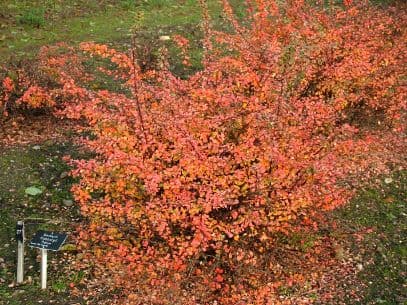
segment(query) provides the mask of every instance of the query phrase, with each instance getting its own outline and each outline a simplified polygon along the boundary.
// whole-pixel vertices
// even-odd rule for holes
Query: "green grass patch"
[[[140,36],[156,40],[161,35],[181,34],[195,40],[199,40],[202,35],[199,28],[202,13],[197,0],[190,0],[180,1],[176,0],[122,1],[61,1],[23,1],[7,0],[0,4],[0,11],[6,11],[10,13],[4,15],[4,24],[0,29],[0,63],[5,63],[11,59],[32,58],[37,54],[39,47],[62,41],[74,44],[84,41],[94,41],[104,43],[112,43],[125,49],[130,47],[131,30],[138,21],[137,15],[141,12],[144,16],[139,31]],[[226,28],[227,23],[222,16],[220,3],[216,0],[209,0],[209,7],[215,28]],[[192,60],[198,64],[200,60],[200,45],[197,41],[193,43]],[[241,15],[244,10],[242,4],[244,0],[234,0],[233,3],[237,13]]]
[[[46,22],[45,17],[45,12],[44,8],[39,7],[41,8],[33,8],[25,10],[22,15],[18,17],[18,23],[25,25],[27,25],[38,28],[45,25]]]
[[[389,305],[406,304],[407,300],[406,280],[407,276],[407,211],[406,207],[407,189],[407,171],[399,171],[390,176],[382,179],[380,188],[369,188],[359,192],[350,205],[338,211],[337,215],[341,224],[348,232],[357,232],[366,229],[372,229],[373,233],[367,234],[361,241],[353,240],[351,252],[362,257],[364,267],[359,274],[359,279],[363,288],[363,299],[359,302],[349,299],[347,304],[384,304]]]

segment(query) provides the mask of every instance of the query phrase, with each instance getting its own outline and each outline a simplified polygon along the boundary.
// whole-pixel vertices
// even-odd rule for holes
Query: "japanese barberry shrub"
[[[269,277],[265,283],[261,255],[274,247],[276,235],[316,228],[324,213],[346,203],[352,195],[352,183],[358,179],[385,170],[387,162],[395,162],[406,143],[403,135],[406,104],[405,70],[406,14],[401,13],[406,7],[381,9],[364,4],[351,4],[348,0],[343,6],[326,9],[295,0],[285,2],[249,0],[244,25],[235,19],[229,2],[223,1],[224,11],[232,26],[231,33],[215,32],[206,21],[204,69],[185,79],[172,74],[164,57],[158,70],[141,70],[135,57],[95,43],[82,43],[80,49],[92,57],[110,60],[116,69],[106,71],[119,81],[125,90],[121,93],[105,90],[91,90],[64,72],[61,93],[67,102],[66,117],[86,119],[91,136],[83,139],[83,143],[98,155],[94,159],[71,161],[75,166],[73,174],[80,179],[73,191],[82,213],[90,222],[79,234],[79,244],[98,267],[94,274],[114,288],[122,290],[130,304],[176,304],[204,304],[216,300],[222,304],[237,304],[239,300],[260,304],[277,304]],[[178,35],[176,39],[187,61],[188,42]],[[250,278],[238,274],[244,265]]]

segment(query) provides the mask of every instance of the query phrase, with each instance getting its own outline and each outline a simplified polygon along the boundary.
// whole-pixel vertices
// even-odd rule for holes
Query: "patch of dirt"
[[[5,121],[0,121],[0,146],[4,148],[19,145],[25,145],[38,143],[50,140],[62,141],[68,138],[70,133],[73,131],[75,125],[72,121],[59,119],[49,115],[42,115],[40,116],[32,116],[28,117],[22,116],[11,117]]]

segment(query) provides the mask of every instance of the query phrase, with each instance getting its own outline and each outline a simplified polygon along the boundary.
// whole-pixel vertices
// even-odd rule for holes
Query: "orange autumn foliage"
[[[401,151],[405,144],[403,135],[406,104],[406,90],[402,85],[406,17],[394,9],[382,10],[364,5],[350,5],[327,12],[299,1],[289,1],[285,6],[273,1],[247,0],[249,25],[241,25],[235,18],[228,2],[224,1],[225,13],[233,27],[232,33],[210,32],[204,69],[184,80],[170,72],[164,60],[159,71],[143,71],[132,57],[101,45],[88,43],[82,45],[83,50],[94,56],[109,58],[117,65],[116,76],[123,80],[131,95],[106,91],[90,91],[78,86],[78,91],[86,96],[81,103],[66,107],[66,116],[86,118],[93,136],[83,142],[98,155],[90,160],[75,161],[74,173],[80,180],[73,190],[82,212],[90,221],[89,227],[80,233],[81,246],[98,254],[97,261],[113,278],[112,285],[131,293],[130,304],[140,304],[147,299],[155,304],[170,304],[171,298],[163,291],[179,291],[192,274],[204,286],[193,285],[202,295],[185,298],[178,294],[182,304],[208,303],[215,300],[223,304],[235,304],[244,297],[258,304],[279,304],[274,293],[278,284],[262,282],[260,274],[242,280],[236,277],[241,266],[261,270],[259,254],[272,248],[277,233],[289,234],[299,229],[314,228],[321,214],[348,202],[352,192],[346,181],[385,169],[385,162],[398,160],[395,151]],[[188,42],[177,35],[176,40],[186,58]],[[302,283],[303,276],[291,278],[290,283]],[[139,291],[138,301],[132,301],[135,291]],[[143,294],[141,286],[154,294]]]
[[[52,91],[47,88],[33,84],[20,70],[19,79],[15,81],[9,77],[5,77],[3,80],[1,89],[0,110],[0,116],[7,116],[10,109],[13,109],[18,107],[30,109],[30,110],[39,108],[46,109],[52,108],[56,104],[52,96]]]
[[[45,46],[40,49],[37,60],[28,63],[23,60],[17,62],[12,66],[0,70],[1,74],[5,76],[0,84],[0,116],[6,116],[10,113],[23,112],[27,114],[34,113],[48,113],[60,109],[68,97],[69,85],[73,78],[77,81],[88,81],[93,78],[86,73],[82,64],[83,57],[77,53],[77,49],[69,46],[64,43],[59,43],[52,46]]]
[[[21,98],[17,100],[17,104],[21,104],[23,103],[29,107],[32,108],[51,107],[55,105],[55,103],[51,97],[48,93],[46,89],[36,86],[30,86],[24,93],[22,97]]]

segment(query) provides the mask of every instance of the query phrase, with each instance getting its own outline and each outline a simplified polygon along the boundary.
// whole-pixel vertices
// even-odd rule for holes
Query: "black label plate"
[[[36,248],[54,251],[58,251],[63,244],[67,238],[67,234],[55,232],[44,231],[40,230],[35,235],[32,239],[29,244],[29,246]]]
[[[16,229],[16,240],[19,242],[24,242],[24,224],[23,222],[19,222],[18,224],[17,222]]]

